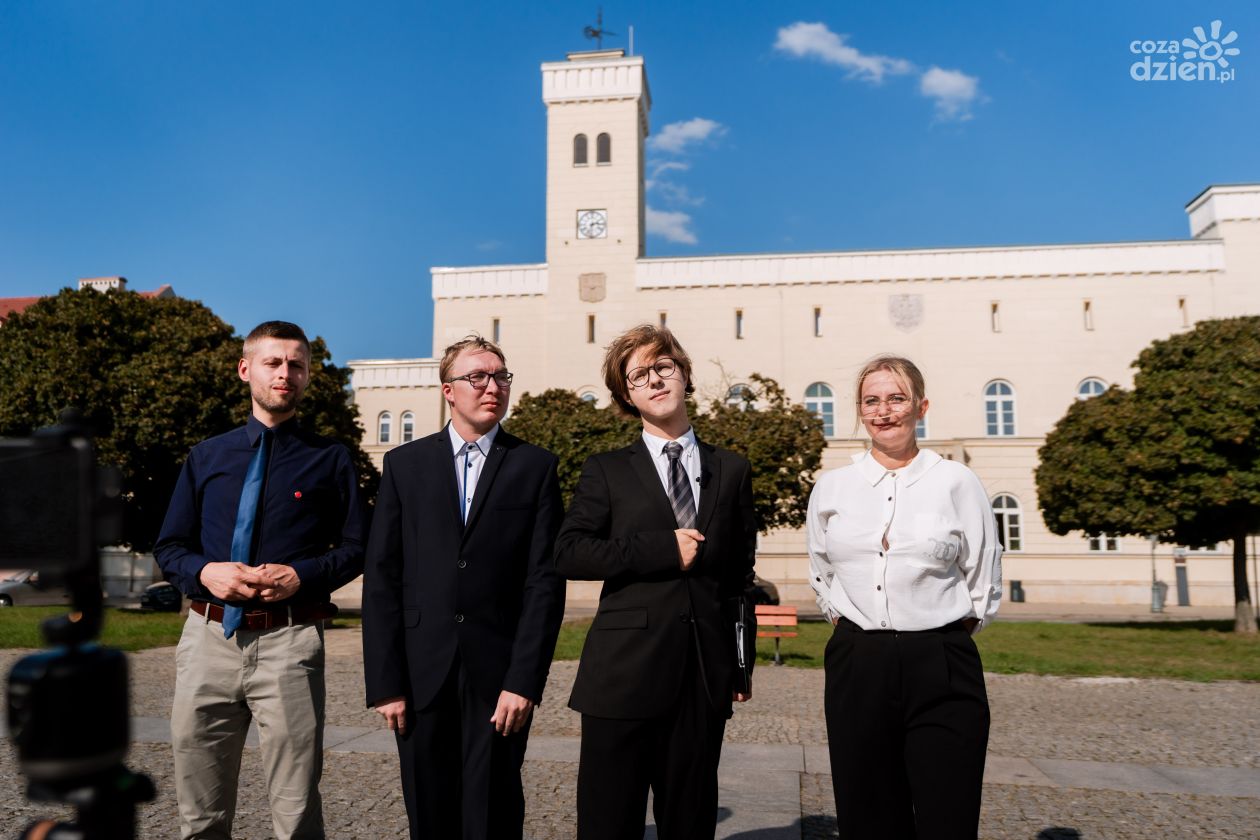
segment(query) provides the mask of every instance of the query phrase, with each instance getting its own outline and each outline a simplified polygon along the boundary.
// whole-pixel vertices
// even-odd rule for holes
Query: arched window
[[[1007,381],[996,380],[987,384],[984,390],[985,397],[986,431],[987,436],[1012,436],[1016,435],[1015,416],[1015,395],[1013,387]]]
[[[745,384],[736,384],[729,389],[726,395],[725,403],[729,406],[746,410],[752,406],[755,399],[755,395],[751,388]]]
[[[609,164],[611,161],[611,136],[607,133],[602,133],[597,136],[597,164]]]
[[[1077,400],[1086,400],[1092,397],[1097,396],[1105,392],[1108,386],[1100,379],[1091,377],[1084,380],[1077,386]]]
[[[414,440],[414,414],[409,411],[403,414],[401,418],[401,442],[405,443]]]
[[[805,405],[808,410],[814,413],[822,420],[824,436],[830,438],[835,436],[834,409],[835,405],[833,391],[829,385],[821,382],[814,382],[805,390]]]
[[[588,164],[588,142],[585,134],[578,134],[574,137],[573,144],[573,164],[576,166],[583,166]]]
[[[598,400],[598,396],[594,392],[588,391],[580,394],[580,399],[585,402],[597,404]]]
[[[391,436],[392,417],[389,412],[383,412],[379,415],[378,422],[378,443],[383,444],[389,444]]]
[[[992,501],[992,507],[996,519],[999,539],[1006,551],[1020,551],[1022,547],[1021,509],[1018,501],[1013,495],[1002,494],[995,497]]]

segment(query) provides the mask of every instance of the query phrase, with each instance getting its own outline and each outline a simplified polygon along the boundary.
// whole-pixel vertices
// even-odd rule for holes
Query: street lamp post
[[[1147,535],[1151,545],[1151,573],[1152,577],[1151,594],[1151,613],[1162,613],[1163,609],[1163,600],[1162,593],[1159,586],[1156,570],[1156,548],[1160,539],[1157,534]]]

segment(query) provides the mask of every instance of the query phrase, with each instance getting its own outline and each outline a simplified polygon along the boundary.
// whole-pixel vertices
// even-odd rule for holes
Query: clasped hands
[[[225,601],[243,601],[258,598],[266,602],[282,601],[297,593],[301,583],[297,574],[291,566],[280,564],[266,564],[251,566],[235,562],[210,562],[203,567],[200,574],[200,581],[214,596]]]
[[[505,736],[520,731],[528,721],[534,707],[533,701],[526,697],[504,690],[500,694],[494,713],[489,720],[498,734]],[[407,700],[403,697],[394,697],[376,704],[375,709],[384,719],[386,728],[402,736],[406,731]]]

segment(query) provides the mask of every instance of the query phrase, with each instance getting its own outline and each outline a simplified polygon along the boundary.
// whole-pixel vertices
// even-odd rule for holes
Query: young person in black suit
[[[725,723],[732,713],[732,702],[749,700],[756,628],[750,592],[756,542],[750,465],[745,458],[697,440],[688,418],[686,396],[692,391],[690,359],[670,331],[644,325],[623,334],[606,350],[603,378],[618,406],[643,421],[642,437],[626,448],[593,456],[586,463],[556,543],[556,566],[566,579],[604,580],[598,611],[586,640],[569,705],[583,714],[578,793],[578,840],[642,839],[649,787],[654,795],[654,815],[660,840],[697,840],[714,837],[718,794],[717,771]],[[743,619],[743,648],[737,648],[736,622]]]
[[[540,703],[564,608],[564,582],[551,566],[554,538],[562,516],[556,457],[505,432],[498,425],[507,410],[511,380],[502,351],[489,341],[473,336],[447,348],[438,371],[452,420],[442,431],[388,452],[367,551],[363,598],[363,641],[367,701],[396,733],[404,795],[412,838],[480,840],[522,838],[524,803],[520,774],[533,707]]]

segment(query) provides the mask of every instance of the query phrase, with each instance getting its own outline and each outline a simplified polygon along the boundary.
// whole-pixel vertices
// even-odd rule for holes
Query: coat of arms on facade
[[[895,327],[905,332],[912,332],[922,324],[924,309],[923,294],[899,294],[890,296],[888,302],[888,308],[890,320]]]
[[[584,273],[579,276],[579,295],[581,300],[585,302],[600,302],[606,297],[606,275],[602,273]]]

